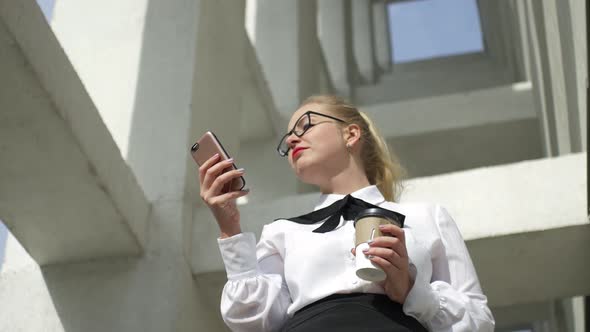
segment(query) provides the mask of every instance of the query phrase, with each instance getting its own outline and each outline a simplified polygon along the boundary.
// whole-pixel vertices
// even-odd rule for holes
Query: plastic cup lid
[[[373,208],[369,208],[361,211],[356,217],[354,221],[354,226],[356,226],[357,221],[363,218],[372,216],[375,217],[379,217],[388,219],[392,221],[397,224],[399,223],[398,219],[400,218],[392,211],[386,209],[375,207]]]

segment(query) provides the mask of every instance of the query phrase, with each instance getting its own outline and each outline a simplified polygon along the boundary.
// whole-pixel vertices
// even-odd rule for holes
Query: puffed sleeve
[[[403,306],[404,312],[416,318],[428,327],[430,331],[463,331],[467,332],[484,331],[493,331],[495,322],[487,303],[487,297],[483,294],[471,259],[463,239],[454,221],[445,208],[438,205],[435,208],[435,216],[436,226],[440,235],[440,240],[431,248],[432,260],[432,276],[430,281],[420,277],[420,271],[418,271],[413,285]]]
[[[281,328],[287,318],[287,309],[291,302],[290,295],[284,279],[284,266],[282,257],[280,253],[282,242],[279,235],[272,232],[265,226],[262,232],[260,242],[256,245],[254,233],[243,233],[224,239],[218,239],[218,243],[225,266],[228,280],[223,289],[220,308],[223,319],[229,328],[233,331],[275,331]]]

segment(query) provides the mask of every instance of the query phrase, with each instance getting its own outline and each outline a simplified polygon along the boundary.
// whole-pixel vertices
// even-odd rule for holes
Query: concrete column
[[[549,139],[546,151],[551,155],[558,155],[570,153],[571,149],[570,125],[568,117],[568,102],[566,93],[564,69],[563,65],[562,42],[558,24],[556,0],[537,2],[527,2],[528,12],[527,17],[531,43],[531,49],[534,53],[533,78],[533,82],[540,107],[540,117],[545,137]]]
[[[380,70],[384,72],[387,72],[391,70],[392,57],[391,50],[391,39],[389,27],[389,22],[386,2],[381,0],[373,2],[372,6],[373,16],[373,40],[375,47],[375,53],[377,64]]]
[[[501,67],[505,65],[504,37],[503,33],[498,33],[503,31],[502,23],[502,19],[499,13],[499,2],[483,0],[478,0],[478,6],[480,19],[482,27],[482,31],[486,49],[486,53],[490,56],[494,63]]]
[[[319,0],[318,5],[319,18],[318,23],[319,38],[325,57],[329,72],[331,76],[336,93],[345,97],[349,97],[351,93],[351,71],[353,59],[352,52],[351,33],[350,0]]]
[[[586,95],[584,80],[578,79],[587,77],[585,50],[585,26],[584,22],[575,11],[580,11],[584,16],[584,2],[568,0],[566,1],[556,1],[559,33],[559,37],[561,41],[561,50],[567,108],[566,109],[568,119],[570,139],[572,152],[580,152],[586,141],[585,136],[585,102],[579,95]]]
[[[493,2],[498,8],[497,10],[498,16],[497,20],[499,24],[499,29],[496,33],[500,32],[503,45],[502,50],[503,63],[504,69],[507,73],[507,77],[510,82],[517,82],[521,81],[518,74],[517,62],[517,58],[516,54],[518,45],[517,35],[514,33],[515,27],[514,13],[509,1]]]
[[[516,77],[517,81],[531,81],[530,66],[530,50],[529,41],[527,36],[526,15],[526,10],[524,2],[519,0],[512,0],[508,2],[509,8],[510,6],[509,12],[514,23],[513,27],[514,41],[514,50],[516,57]]]
[[[353,40],[354,55],[360,76],[360,83],[365,84],[371,84],[375,83],[375,53],[372,32],[373,32],[372,13],[372,1],[352,1]]]
[[[577,297],[567,298],[555,301],[557,321],[560,323],[558,331],[585,332],[585,321],[586,317],[584,317],[584,296],[579,296]]]
[[[573,29],[575,56],[575,68],[577,68],[576,82],[578,93],[578,104],[577,109],[579,114],[578,118],[580,127],[579,131],[581,136],[581,151],[587,151],[587,136],[588,132],[587,123],[587,96],[585,92],[588,82],[588,71],[587,54],[588,50],[587,39],[587,33],[589,33],[586,26],[588,18],[586,15],[588,11],[587,7],[588,3],[585,1],[570,1],[570,8],[573,25]]]
[[[542,144],[545,157],[554,156],[554,148],[552,142],[553,133],[551,131],[553,127],[550,125],[547,112],[547,107],[543,92],[543,79],[540,55],[539,38],[536,26],[538,24],[534,18],[531,0],[523,0],[525,4],[525,18],[527,30],[527,36],[529,43],[529,52],[531,68],[531,75],[533,99],[538,115]]]
[[[286,123],[292,114],[303,99],[311,95],[319,92],[319,63],[320,57],[317,33],[317,1],[267,0],[257,0],[255,4],[248,4],[248,15],[255,15],[254,31],[249,31],[250,36],[270,87],[276,106]],[[247,18],[250,23],[251,18]]]

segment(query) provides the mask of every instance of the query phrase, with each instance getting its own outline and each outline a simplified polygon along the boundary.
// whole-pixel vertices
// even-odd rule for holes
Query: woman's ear
[[[346,129],[345,134],[345,141],[348,147],[349,145],[353,147],[358,144],[361,137],[361,129],[359,125],[355,124],[349,124]]]

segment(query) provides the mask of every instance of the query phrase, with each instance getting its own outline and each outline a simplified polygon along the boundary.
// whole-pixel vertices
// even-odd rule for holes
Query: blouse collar
[[[385,201],[384,197],[379,190],[376,185],[371,185],[360,189],[350,194],[354,197],[360,199],[372,204],[377,205]],[[316,204],[313,211],[326,207],[339,200],[347,196],[343,194],[321,194],[317,204]]]

